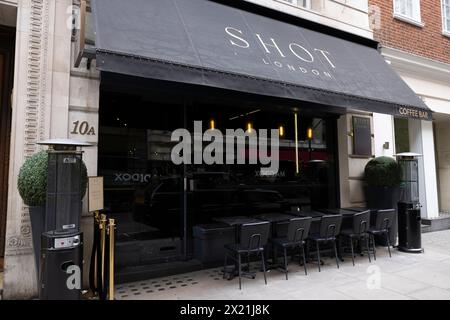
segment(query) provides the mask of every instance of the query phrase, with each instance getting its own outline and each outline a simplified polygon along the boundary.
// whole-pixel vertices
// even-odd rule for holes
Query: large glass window
[[[228,216],[250,216],[270,212],[288,212],[294,210],[309,210],[337,206],[335,137],[336,119],[296,113],[289,107],[269,107],[258,105],[241,107],[192,100],[187,104],[171,104],[138,96],[103,92],[101,100],[98,174],[105,177],[105,209],[108,215],[117,219],[117,265],[119,274],[122,268],[145,265],[193,257],[194,252],[193,229],[196,225],[214,223],[214,218]],[[267,142],[267,156],[278,163],[276,170],[264,171],[270,165],[261,163],[259,156],[263,147],[261,129],[277,129],[280,135],[278,152],[271,151],[274,144],[269,132]],[[191,144],[191,149],[178,152],[179,156],[190,153],[191,163],[178,164],[172,160],[172,151],[179,141],[172,141],[172,132],[181,128]],[[204,138],[208,128],[222,135],[222,152],[218,149],[211,153],[218,161],[209,164],[204,156],[211,142]],[[227,130],[255,133],[258,138],[256,145],[246,140],[233,139],[233,153],[228,153],[226,140],[231,134]],[[250,160],[256,155],[258,162],[252,164]],[[245,163],[237,163],[240,158]]]
[[[182,168],[173,164],[170,158],[170,154],[173,143],[169,140],[172,131],[183,126],[183,110],[181,106],[162,103],[152,103],[138,96],[109,93],[102,95],[99,144],[98,174],[104,176],[105,200],[105,212],[117,221],[117,263],[120,271],[120,267],[135,266],[176,259],[183,255],[183,221],[180,213],[182,206]]]

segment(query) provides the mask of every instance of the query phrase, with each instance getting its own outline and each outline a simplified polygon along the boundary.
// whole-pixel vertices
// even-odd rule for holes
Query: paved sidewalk
[[[256,280],[243,278],[243,290],[238,290],[238,278],[228,281],[222,279],[221,268],[211,269],[179,275],[120,285],[116,286],[116,299],[149,299],[153,300],[162,299],[207,299],[230,300],[242,299],[257,300],[276,299],[287,300],[294,299],[298,300],[311,299],[337,300],[352,299],[389,299],[393,300],[416,299],[450,299],[450,230],[422,234],[423,247],[425,248],[425,254],[408,254],[393,250],[390,259],[386,248],[377,249],[377,259],[370,264],[366,256],[357,256],[355,268],[348,256],[337,270],[334,260],[328,258],[324,259],[325,264],[319,274],[316,264],[308,264],[308,275],[304,275],[303,268],[296,263],[290,263],[289,281],[285,280],[284,273],[274,270],[268,273],[268,285],[264,284],[262,273],[258,272]]]

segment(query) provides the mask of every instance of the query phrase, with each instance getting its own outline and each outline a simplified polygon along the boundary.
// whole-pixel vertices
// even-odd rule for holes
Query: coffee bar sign
[[[431,116],[431,114],[429,111],[414,109],[416,108],[400,107],[398,109],[398,114],[405,117],[413,118],[423,120],[429,120]]]

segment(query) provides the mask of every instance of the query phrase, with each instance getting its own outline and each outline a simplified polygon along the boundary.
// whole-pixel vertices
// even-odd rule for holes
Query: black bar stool
[[[311,217],[306,217],[304,218],[296,218],[290,219],[288,227],[288,232],[286,238],[278,238],[270,239],[270,241],[274,246],[282,249],[284,254],[284,268],[286,279],[288,281],[288,272],[287,253],[287,249],[293,248],[291,249],[300,248],[299,256],[299,260],[303,257],[303,262],[305,274],[307,274],[306,258],[305,251],[305,240],[308,236],[312,219]]]
[[[354,251],[354,247],[353,245],[354,239],[365,240],[368,254],[369,262],[371,262],[369,240],[370,236],[368,232],[370,225],[370,217],[371,211],[367,210],[359,213],[356,213],[353,217],[353,229],[345,229],[341,231],[340,236],[344,238],[348,238],[350,241],[351,250],[353,266],[355,265],[354,257],[355,259]]]
[[[375,261],[376,259],[375,236],[378,235],[385,236],[387,241],[387,245],[390,258],[391,257],[390,242],[390,229],[392,226],[393,221],[395,217],[395,209],[388,209],[384,210],[378,210],[376,216],[375,226],[370,228],[368,231],[372,239],[372,243]]]
[[[270,230],[270,222],[258,222],[254,223],[241,224],[240,235],[239,243],[225,245],[226,253],[225,252],[224,271],[224,279],[227,265],[227,259],[229,258],[237,262],[239,278],[239,289],[241,289],[241,278],[243,274],[242,269],[242,255],[246,254],[248,258],[248,262],[251,254],[255,254],[260,256],[264,275],[265,284],[267,284],[265,260],[264,255],[264,248],[267,244]]]
[[[320,243],[332,242],[333,243],[337,268],[339,268],[338,254],[337,251],[336,238],[340,231],[342,223],[343,215],[326,215],[321,218],[319,233],[317,234],[313,234],[308,237],[308,240],[316,244],[317,255],[319,272],[321,271],[320,264]]]

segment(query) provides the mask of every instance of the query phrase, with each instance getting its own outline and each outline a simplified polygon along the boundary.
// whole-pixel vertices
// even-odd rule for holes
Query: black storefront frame
[[[218,98],[223,98],[225,102],[220,105],[226,105],[235,102],[250,106],[262,101],[276,110],[282,107],[288,108],[292,111],[293,106],[299,106],[296,111],[300,114],[305,114],[309,116],[316,116],[328,119],[327,123],[333,125],[327,131],[327,139],[330,143],[330,153],[333,154],[333,197],[337,208],[340,207],[340,189],[338,137],[337,119],[342,115],[342,109],[338,109],[328,106],[324,106],[312,104],[303,107],[301,101],[275,98],[271,99],[265,96],[260,96],[227,90],[182,84],[157,80],[147,79],[102,72],[100,94],[103,92],[111,92],[125,94],[132,94],[139,95],[145,92],[148,96],[150,91],[151,98],[157,101],[166,101],[165,98],[177,104],[182,105],[183,115],[183,122],[185,129],[188,125],[188,118],[187,114],[189,107],[195,105],[196,101],[214,101]],[[183,251],[181,256],[184,261],[191,261],[194,253],[189,251],[189,242],[192,237],[188,227],[189,214],[188,205],[188,178],[186,165],[184,163],[181,178],[182,196],[180,200],[183,211],[180,215],[183,220]],[[151,277],[166,276],[171,274],[163,274],[143,272],[141,277],[135,275],[131,277],[127,275],[117,274],[118,283],[144,279]],[[175,97],[169,94],[176,90],[181,90],[183,92]],[[244,99],[235,99],[236,94]],[[178,273],[185,272],[181,269]],[[266,100],[270,100],[268,104]]]
[[[371,92],[347,92],[349,88],[358,87],[360,82],[345,77],[341,87],[337,89],[330,86],[316,86],[314,81],[303,83],[264,75],[262,71],[255,74],[251,72],[238,72],[225,63],[211,66],[210,59],[216,62],[217,56],[207,54],[199,61],[178,60],[171,52],[189,55],[192,48],[194,53],[191,58],[198,56],[199,51],[207,52],[199,39],[215,39],[215,37],[202,36],[194,39],[199,28],[193,22],[200,21],[200,12],[208,16],[200,5],[194,13],[184,15],[180,11],[175,19],[165,19],[170,22],[163,34],[177,35],[169,32],[170,25],[176,25],[179,17],[183,26],[177,29],[188,36],[176,38],[182,46],[177,46],[178,41],[168,41],[164,38],[152,37],[150,30],[157,29],[158,25],[147,24],[148,31],[137,36],[144,29],[139,20],[127,19],[122,20],[131,21],[131,25],[105,23],[105,12],[114,13],[114,9],[126,15],[126,7],[121,7],[122,3],[106,2],[102,0],[95,0],[93,6],[96,19],[97,36],[96,43],[97,67],[102,73],[102,85],[111,85],[116,81],[122,85],[124,90],[137,93],[141,90],[146,90],[153,85],[176,89],[182,87],[186,90],[179,99],[184,107],[184,121],[186,121],[186,110],[193,96],[204,90],[227,99],[235,93],[239,94],[243,101],[255,102],[259,99],[279,101],[286,107],[302,104],[302,101],[310,101],[300,110],[312,115],[327,114],[343,115],[351,108],[369,112],[379,112],[407,118],[431,120],[432,112],[415,95],[394,72],[385,67],[383,58],[377,54],[378,42],[354,35],[251,3],[240,1],[209,0],[204,2],[214,2],[245,11],[240,13],[245,16],[247,12],[289,24],[305,30],[321,33],[308,39],[313,41],[323,37],[323,43],[332,43],[333,39],[326,40],[323,34],[354,43],[343,45],[341,41],[333,44],[346,52],[346,47],[356,49],[355,43],[374,50],[357,51],[361,54],[354,57],[355,65],[371,65],[371,68],[362,68],[364,72],[358,73],[361,83],[365,83],[367,88],[383,86],[389,78],[389,86],[381,89],[390,92],[391,87],[396,88],[393,95],[388,94],[381,100]],[[339,159],[337,121],[335,119],[333,127],[335,133],[332,146],[334,156],[334,183],[336,206],[340,207]],[[183,173],[183,220],[187,222],[187,177],[185,167]],[[364,79],[380,69],[385,70],[380,84],[379,78],[368,86]],[[158,11],[150,4],[136,0],[143,12]],[[187,229],[184,221],[184,251],[186,259],[186,249]],[[253,22],[248,25],[263,27],[254,18],[245,20]],[[156,43],[151,50],[139,50],[146,45]],[[139,45],[128,39],[139,39],[147,43]],[[120,38],[118,31],[123,35],[130,35],[131,37]],[[363,51],[370,57],[365,61]],[[403,99],[397,99],[399,90]],[[183,42],[189,38],[190,46]],[[240,86],[245,86],[247,90],[241,90]],[[115,8],[109,12],[109,6]],[[270,25],[267,19],[265,25]],[[135,15],[140,16],[139,10]],[[160,80],[143,79],[151,78]]]

